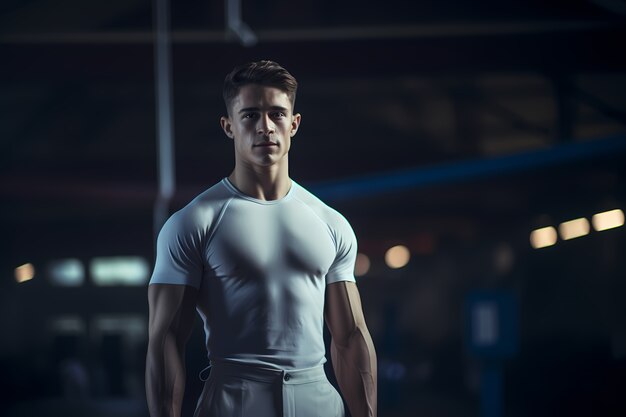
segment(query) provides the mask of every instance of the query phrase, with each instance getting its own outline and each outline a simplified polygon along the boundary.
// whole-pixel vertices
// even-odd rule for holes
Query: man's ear
[[[229,118],[223,115],[220,119],[220,124],[223,130],[228,137],[232,139],[234,138],[234,135],[232,131],[232,124]]]
[[[293,116],[291,124],[290,136],[293,137],[296,133],[299,127],[301,120],[301,114],[297,113],[293,115]]]

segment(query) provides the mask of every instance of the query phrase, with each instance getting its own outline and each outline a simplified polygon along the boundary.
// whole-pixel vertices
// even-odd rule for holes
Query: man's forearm
[[[148,407],[151,417],[180,417],[186,378],[184,363],[184,358],[180,350],[173,341],[167,340],[163,343],[158,343],[152,342],[149,344],[146,364],[146,391]]]
[[[377,417],[377,361],[375,349],[370,335],[367,329],[357,328],[344,345],[337,344],[333,341],[331,345],[331,353],[333,365],[339,386],[350,411],[352,417]]]

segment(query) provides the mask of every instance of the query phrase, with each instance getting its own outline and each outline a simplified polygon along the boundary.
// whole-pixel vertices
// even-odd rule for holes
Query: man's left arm
[[[332,337],[331,348],[331,355],[333,366],[341,392],[353,417],[377,417],[377,361],[375,349],[364,319],[359,292],[355,283],[350,281],[341,281],[329,284],[326,288],[325,319]]]

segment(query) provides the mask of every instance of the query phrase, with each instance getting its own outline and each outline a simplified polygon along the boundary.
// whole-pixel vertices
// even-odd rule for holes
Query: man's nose
[[[273,134],[275,129],[272,121],[269,115],[265,115],[261,117],[260,116],[257,132],[260,134],[264,135],[268,135]]]

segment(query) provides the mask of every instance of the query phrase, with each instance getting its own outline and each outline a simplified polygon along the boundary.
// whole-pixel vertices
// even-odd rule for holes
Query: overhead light
[[[370,268],[370,260],[368,256],[362,253],[358,253],[356,258],[355,267],[355,276],[361,276],[366,275]]]
[[[91,335],[97,340],[103,338],[108,335],[120,336],[125,340],[124,342],[132,346],[138,346],[144,342],[146,338],[147,326],[146,319],[143,315],[135,314],[114,314],[112,315],[97,315],[91,321],[89,326]]]
[[[51,262],[48,266],[48,274],[52,283],[64,286],[79,286],[83,284],[85,276],[85,269],[82,262],[78,259],[69,258],[69,259],[56,260]]]
[[[589,221],[585,218],[576,219],[561,223],[559,226],[559,234],[563,240],[568,240],[580,237],[589,234],[590,228]]]
[[[149,270],[149,266],[147,261],[140,257],[101,257],[92,259],[90,266],[90,274],[95,284],[100,286],[119,285],[143,285],[148,282]]]
[[[624,212],[620,209],[617,209],[608,211],[595,214],[592,218],[592,222],[593,226],[596,231],[602,231],[618,227],[623,226],[625,221]]]
[[[53,332],[58,333],[84,333],[86,329],[85,323],[82,317],[76,316],[61,316],[53,318],[50,322],[49,326]]]
[[[30,280],[34,278],[35,274],[35,268],[31,263],[27,263],[20,266],[15,269],[15,278],[18,283],[22,283]]]
[[[410,252],[406,246],[401,245],[397,245],[387,250],[385,257],[385,261],[388,267],[395,269],[401,268],[405,266],[409,262],[410,256]]]
[[[557,241],[557,233],[555,228],[551,226],[533,230],[530,235],[530,241],[532,248],[537,249],[547,247],[554,245]]]

